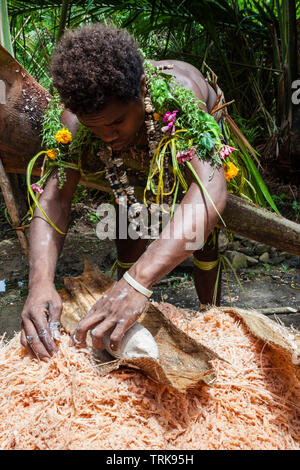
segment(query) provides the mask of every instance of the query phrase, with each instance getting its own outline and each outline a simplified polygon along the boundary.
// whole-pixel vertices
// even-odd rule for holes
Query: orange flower
[[[57,133],[55,136],[57,142],[61,143],[66,144],[72,141],[72,135],[68,129],[64,128],[57,132]]]
[[[238,174],[239,170],[232,162],[227,162],[224,166],[225,173],[225,177],[227,181],[228,181],[233,178]]]
[[[154,113],[153,116],[155,121],[158,121],[160,118],[160,114],[158,113]]]
[[[51,149],[47,151],[47,155],[50,159],[54,160],[57,156],[58,155],[58,151],[54,150],[55,149]]]

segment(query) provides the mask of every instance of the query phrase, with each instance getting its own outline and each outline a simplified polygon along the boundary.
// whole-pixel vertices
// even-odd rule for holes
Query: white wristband
[[[153,292],[150,290],[141,285],[141,284],[131,277],[127,270],[122,277],[136,290],[144,295],[149,298],[152,294]]]

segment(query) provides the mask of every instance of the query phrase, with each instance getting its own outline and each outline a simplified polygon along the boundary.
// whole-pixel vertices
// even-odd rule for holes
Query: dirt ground
[[[222,285],[222,305],[231,305],[241,307],[259,309],[272,308],[274,312],[280,307],[292,307],[296,312],[272,315],[271,318],[300,330],[300,259],[284,253],[277,258],[277,265],[264,262],[258,262],[253,266],[237,269],[237,273],[243,288],[243,291],[232,272],[227,272],[228,279],[223,274]],[[6,333],[7,338],[11,337],[15,331],[20,331],[20,315],[27,296],[28,263],[13,232],[6,227],[0,240],[0,335]],[[90,261],[100,267],[102,271],[108,274],[115,259],[116,253],[113,241],[108,240],[100,241],[97,237],[95,231],[96,223],[90,216],[88,224],[83,222],[84,216],[77,223],[73,224],[66,238],[65,245],[57,266],[55,281],[57,289],[63,288],[63,277],[80,275],[83,270],[83,254],[87,255]],[[199,310],[199,303],[192,279],[192,260],[188,259],[174,270],[154,287],[153,299],[157,301],[164,300],[180,307],[193,310]],[[229,250],[246,241],[235,238],[227,248]],[[239,245],[241,250],[248,247]]]

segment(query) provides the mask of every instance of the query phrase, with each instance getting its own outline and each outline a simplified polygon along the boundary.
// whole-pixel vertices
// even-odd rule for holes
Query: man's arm
[[[33,288],[35,284],[42,281],[53,282],[57,260],[64,244],[65,236],[56,231],[47,221],[37,207],[34,214],[30,227],[29,248],[29,289]],[[66,169],[66,180],[63,188],[58,189],[58,178],[57,169],[53,172],[48,181],[45,190],[38,200],[41,206],[50,219],[59,230],[66,234],[68,228],[70,208],[74,192],[77,186],[80,176],[79,172],[70,169]]]
[[[128,272],[137,281],[145,287],[150,288],[191,254],[197,248],[191,248],[187,245],[199,239],[199,234],[196,230],[200,228],[200,238],[203,243],[219,219],[215,209],[194,179],[190,185],[189,189],[174,215],[157,240],[153,241],[145,252]],[[110,343],[112,350],[118,349],[123,336],[128,329],[135,323],[146,307],[147,298],[128,284],[126,280],[122,278],[97,301],[84,318],[80,320],[73,336],[73,341],[76,346],[82,347],[86,345],[86,334],[90,329],[94,349],[104,349],[102,338],[109,330],[110,334]],[[210,182],[209,177],[213,169],[209,163],[197,159],[191,161],[199,177],[202,181],[219,212],[221,215],[225,208],[227,196],[226,183],[223,168],[216,170]],[[189,205],[189,210],[185,211]]]
[[[53,338],[54,334],[50,327],[59,321],[62,309],[62,302],[55,288],[54,279],[57,260],[62,249],[65,237],[56,231],[45,219],[40,210],[36,207],[30,227],[29,246],[29,293],[21,315],[22,321],[21,343],[26,347],[29,352],[43,360],[48,360],[57,349]],[[44,191],[39,200],[41,206],[50,219],[62,232],[66,233],[68,228],[69,216],[72,198],[80,177],[79,172],[66,168],[66,181],[62,189],[58,189],[58,178],[56,169],[50,176]]]

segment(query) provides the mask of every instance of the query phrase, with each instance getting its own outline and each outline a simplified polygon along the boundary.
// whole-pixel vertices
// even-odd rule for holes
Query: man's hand
[[[36,283],[30,290],[21,315],[22,320],[21,343],[32,355],[37,356],[40,360],[48,361],[53,354],[57,351],[57,347],[55,343],[55,339],[59,339],[60,319],[62,308],[62,301],[52,282],[45,281],[40,283]]]
[[[92,344],[95,349],[101,350],[105,349],[102,340],[105,333],[111,330],[110,339],[110,345],[112,350],[117,350],[124,334],[134,324],[145,309],[148,299],[142,294],[138,292],[132,287],[122,278],[99,299],[88,312],[85,317],[81,319],[73,335],[73,345],[80,347],[85,347],[87,332],[91,329]]]

